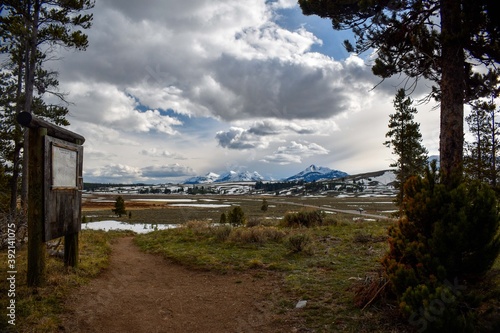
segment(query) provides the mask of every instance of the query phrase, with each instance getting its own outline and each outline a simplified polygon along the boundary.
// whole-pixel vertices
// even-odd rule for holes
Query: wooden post
[[[39,286],[45,283],[45,271],[46,249],[44,241],[63,236],[65,241],[64,252],[64,265],[76,267],[78,263],[79,247],[78,236],[81,220],[81,203],[83,150],[84,137],[80,135],[50,123],[27,112],[22,112],[17,115],[17,119],[20,124],[28,128],[29,153],[28,220],[28,286]],[[61,150],[77,156],[77,160],[75,165],[76,171],[69,166],[70,172],[76,172],[76,178],[73,184],[58,184],[58,188],[54,188],[54,172],[51,168],[55,162],[51,147],[55,147]],[[62,159],[62,167],[67,168]]]
[[[69,234],[64,236],[64,266],[76,267],[78,266],[79,250],[79,233],[75,233],[73,234]]]
[[[75,268],[78,266],[79,256],[79,233],[72,233],[64,235],[64,264],[67,268],[69,266]],[[81,145],[83,144],[83,140],[76,139],[74,143]],[[79,183],[83,180],[79,179],[78,187],[83,190],[83,184]],[[81,200],[80,194],[78,194],[77,200]],[[81,223],[81,212],[78,216]]]
[[[35,287],[45,284],[46,259],[46,247],[43,241],[44,233],[44,199],[43,195],[44,181],[44,137],[47,133],[46,128],[30,128],[28,136],[29,142],[29,153],[28,176],[29,181],[28,194],[28,261],[27,282],[28,286]]]

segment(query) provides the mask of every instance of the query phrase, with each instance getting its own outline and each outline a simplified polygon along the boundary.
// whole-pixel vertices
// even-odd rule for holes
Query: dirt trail
[[[77,291],[67,302],[68,313],[65,317],[60,332],[70,332],[74,333],[93,332],[121,333],[132,332],[174,333],[247,332],[292,332],[297,331],[293,326],[277,322],[272,307],[271,299],[280,295],[279,277],[266,274],[258,278],[250,273],[235,273],[223,274],[191,270],[169,262],[160,257],[141,252],[133,242],[133,238],[119,238],[113,245],[109,268],[98,277]]]

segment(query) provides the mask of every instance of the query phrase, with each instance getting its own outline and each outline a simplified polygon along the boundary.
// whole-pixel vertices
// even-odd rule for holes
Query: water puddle
[[[169,229],[176,228],[180,225],[174,224],[150,224],[144,223],[134,224],[121,222],[112,220],[107,221],[93,222],[86,223],[82,223],[82,230],[102,230],[104,231],[115,230],[119,231],[128,230],[138,233],[146,233],[158,230],[164,230]]]

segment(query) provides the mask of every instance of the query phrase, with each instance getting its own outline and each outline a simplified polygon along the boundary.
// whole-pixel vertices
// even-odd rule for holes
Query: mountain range
[[[195,176],[184,181],[184,184],[197,184],[220,183],[227,182],[250,181],[260,181],[269,180],[262,176],[256,171],[252,173],[247,171],[241,172],[229,171],[220,175],[212,172],[207,173],[205,176]],[[327,167],[319,167],[315,165],[312,165],[297,174],[284,179],[282,181],[301,181],[310,182],[322,179],[329,179],[342,178],[348,176],[348,174],[342,171],[337,170],[333,170]]]
[[[342,171],[337,170],[333,170],[327,167],[320,167],[312,165],[297,174],[287,178],[286,181],[297,181],[302,180],[306,182],[311,182],[316,181],[322,179],[333,179],[346,177],[349,175]]]

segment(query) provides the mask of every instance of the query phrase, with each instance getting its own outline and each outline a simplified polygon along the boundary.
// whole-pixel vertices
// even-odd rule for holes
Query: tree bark
[[[36,0],[32,3],[30,1],[27,10],[28,17],[32,20],[25,26],[31,26],[31,29],[29,38],[26,42],[25,73],[25,104],[24,111],[30,113],[32,112],[32,107],[34,88],[35,74],[37,54],[38,44],[38,30],[40,10],[40,0]],[[24,213],[27,213],[28,197],[28,176],[29,172],[28,167],[28,161],[29,143],[27,130],[24,137],[23,160],[21,200],[21,206]]]
[[[11,191],[10,214],[11,218],[16,221],[17,210],[18,188],[20,165],[22,163],[21,154],[21,149],[23,146],[23,131],[21,127],[16,123],[14,133],[15,133],[14,142],[13,169],[11,183]],[[24,62],[23,51],[21,48],[19,51],[18,59],[16,97],[16,117],[22,110],[22,86]]]
[[[458,181],[462,175],[463,166],[464,120],[465,74],[465,59],[461,28],[461,8],[460,1],[452,0],[442,0],[441,5],[441,34],[442,52],[441,57],[442,67],[441,80],[440,87],[441,85],[440,144],[440,165],[443,183],[449,186],[454,186],[456,181]]]

